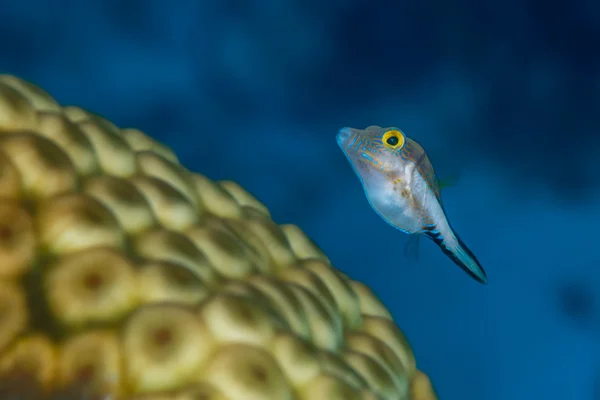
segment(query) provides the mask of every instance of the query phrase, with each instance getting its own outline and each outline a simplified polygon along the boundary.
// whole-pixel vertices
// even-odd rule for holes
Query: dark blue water
[[[0,9],[0,69],[38,83],[60,101],[92,109],[122,126],[136,126],[173,147],[185,165],[213,179],[235,179],[264,202],[278,223],[297,222],[326,251],[338,268],[374,287],[414,346],[420,367],[431,375],[442,399],[505,400],[548,399],[591,400],[600,398],[600,261],[597,240],[600,223],[600,6],[594,1],[522,1],[482,2],[330,0],[184,1],[19,1],[7,2]],[[430,242],[423,242],[418,262],[402,256],[406,236],[388,226],[369,208],[358,181],[335,143],[335,134],[341,126],[365,127],[372,124],[397,126],[424,145],[440,176],[460,174],[459,185],[444,190],[443,198],[452,223],[483,264],[489,276],[489,286],[477,285]]]

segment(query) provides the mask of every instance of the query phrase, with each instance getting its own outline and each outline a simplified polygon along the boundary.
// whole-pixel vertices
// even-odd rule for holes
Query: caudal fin
[[[453,240],[446,240],[439,235],[432,235],[431,237],[434,241],[441,248],[443,252],[468,274],[474,279],[480,283],[487,284],[487,274],[475,256],[460,238],[455,234]]]

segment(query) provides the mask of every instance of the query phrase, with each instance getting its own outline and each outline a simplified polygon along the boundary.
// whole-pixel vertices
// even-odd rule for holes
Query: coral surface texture
[[[79,399],[324,400],[436,400],[429,378],[417,368],[412,349],[388,311],[368,287],[333,267],[328,257],[295,225],[275,224],[265,206],[233,181],[215,181],[184,168],[170,149],[137,129],[119,128],[106,119],[77,107],[59,105],[51,96],[33,84],[10,75],[0,76],[0,399]]]

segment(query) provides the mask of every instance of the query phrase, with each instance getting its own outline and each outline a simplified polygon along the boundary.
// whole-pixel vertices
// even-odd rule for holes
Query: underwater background
[[[213,179],[234,179],[268,206],[276,223],[297,223],[325,251],[336,267],[369,285],[387,305],[414,348],[420,368],[430,375],[441,399],[508,400],[545,399],[600,400],[600,258],[597,241],[600,218],[600,5],[590,0],[477,2],[329,0],[183,1],[146,0],[48,1],[20,0],[0,7],[0,72],[14,74],[43,87],[63,104],[79,104],[123,126],[137,127],[173,148],[184,165]],[[396,126],[424,146],[440,178],[459,175],[459,182],[442,193],[449,220],[486,269],[490,283],[486,287],[470,279],[430,241],[421,241],[419,260],[406,259],[403,249],[408,237],[385,223],[370,209],[359,182],[336,143],[335,134],[343,126],[362,128],[371,125]]]

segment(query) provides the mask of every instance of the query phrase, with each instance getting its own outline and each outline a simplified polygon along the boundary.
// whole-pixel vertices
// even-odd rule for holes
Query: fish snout
[[[348,127],[344,127],[338,131],[336,136],[336,140],[339,146],[344,150],[349,149],[355,143],[358,136],[357,132],[353,129]]]

